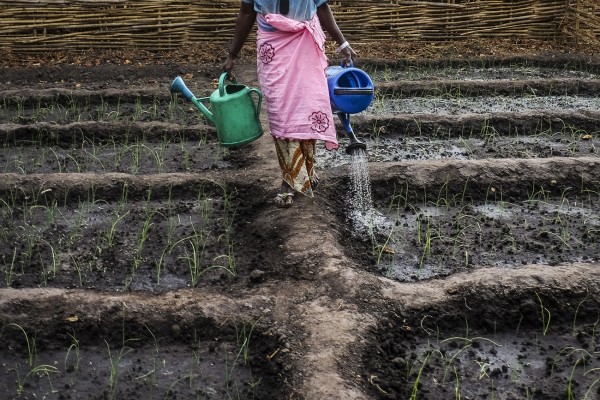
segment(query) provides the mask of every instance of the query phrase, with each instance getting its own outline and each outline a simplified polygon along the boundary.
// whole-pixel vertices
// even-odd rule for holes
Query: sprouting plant
[[[137,244],[134,256],[134,267],[136,270],[139,266],[141,261],[141,255],[144,245],[148,238],[150,230],[153,224],[152,220],[153,220],[156,211],[149,211],[146,215],[146,217],[143,224],[142,229],[138,238]]]
[[[184,141],[180,141],[180,145],[182,157],[182,163],[185,170],[186,171],[190,171],[191,169],[191,159],[190,154]]]
[[[136,174],[139,170],[141,166],[142,149],[142,145],[138,143],[138,141],[136,138],[136,143],[128,146],[127,149],[131,152],[132,160],[131,169],[131,173]]]
[[[151,110],[151,115],[153,119],[157,119],[159,115],[160,105],[160,99],[156,96],[154,96]]]
[[[88,155],[91,159],[92,163],[97,163],[104,172],[105,169],[104,164],[100,158],[98,145],[94,141],[94,139],[84,138],[82,145],[82,152]]]
[[[98,120],[100,121],[104,120],[105,117],[108,109],[108,104],[104,98],[102,97],[101,96],[101,101],[99,107],[98,105],[97,112]]]
[[[422,374],[424,370],[424,369],[427,364],[432,353],[431,351],[428,351],[425,357],[422,362],[412,387],[411,394],[409,398],[411,400],[416,400],[419,390]]]
[[[115,108],[115,110],[108,113],[107,116],[109,118],[115,121],[116,121],[120,118],[121,114],[121,99],[120,96],[117,100],[116,110]]]
[[[431,217],[427,216],[427,223],[425,229],[424,236],[422,244],[421,257],[419,265],[421,268],[424,264],[424,261],[431,256],[432,229],[431,228]],[[418,243],[421,243],[420,238],[421,240],[420,232],[419,230],[418,237]],[[418,229],[420,230],[421,224],[419,223]]]
[[[483,139],[486,146],[494,145],[498,137],[500,136],[497,130],[491,125],[488,117],[485,118],[480,134]]]
[[[177,101],[172,97],[169,102],[167,106],[167,115],[169,120],[173,120],[175,117],[176,112],[177,108]]]
[[[600,383],[600,378],[596,379],[596,381],[595,379],[589,387],[584,396],[584,400],[590,399],[591,400],[594,398],[589,396],[592,392],[593,387]],[[600,368],[594,368],[584,372],[584,376],[592,372],[600,372]]]
[[[232,230],[233,230],[232,226],[235,213],[232,214],[227,216],[227,225],[225,229],[225,233],[219,236],[218,241],[224,240],[226,244],[227,250],[227,254],[221,255],[216,257],[213,261],[217,261],[217,260],[222,258],[226,260],[227,265],[226,269],[234,276],[236,275],[237,271],[236,262],[234,252],[234,246]]]
[[[165,163],[164,158],[165,148],[163,147],[157,150],[158,149],[153,149],[148,146],[149,145],[143,144],[142,143],[143,148],[146,148],[154,158],[156,162],[157,168],[157,172],[159,173],[163,172]]]
[[[545,306],[544,308],[543,302],[540,296],[536,291],[535,293],[540,305],[540,315],[542,322],[542,335],[545,336],[548,330],[550,322],[551,317],[551,313]]]
[[[55,158],[57,167],[59,173],[61,173],[63,172],[63,168],[59,157],[55,150],[51,147],[49,149],[53,154]]]
[[[19,97],[16,99],[17,107],[17,112],[14,118],[14,119],[13,123],[18,121],[24,116],[25,112],[25,98],[23,97]]]
[[[15,323],[10,323],[9,325],[19,330],[23,333],[25,340],[27,348],[28,354],[28,366],[33,367],[36,360],[37,355],[35,338],[30,338],[24,328],[19,325]]]
[[[5,275],[4,279],[5,285],[6,287],[10,287],[12,285],[13,279],[13,274],[15,263],[17,251],[17,248],[14,248],[13,253],[12,259],[9,266],[6,264],[6,260],[4,260],[4,269]]]
[[[575,398],[573,392],[573,376],[576,368],[579,363],[580,363],[581,359],[579,358],[578,358],[572,368],[571,371],[568,381],[567,390],[567,400],[574,400]]]
[[[39,238],[40,241],[45,243],[49,248],[51,252],[52,263],[52,267],[50,271],[52,275],[50,275],[54,278],[56,276],[58,265],[60,261],[59,259],[59,255],[55,252],[54,246],[52,246],[49,242],[44,239]],[[44,269],[43,274],[44,278],[44,282],[45,282],[48,275],[48,274]]]
[[[389,242],[393,234],[395,226],[395,224],[391,224],[390,230],[383,245],[378,245],[374,239],[374,235],[372,235],[372,240],[374,247],[374,254],[377,254],[377,265],[379,265],[384,254],[385,253],[389,253],[391,250],[388,245]]]
[[[157,362],[157,358],[159,351],[158,341],[156,337],[150,328],[145,324],[143,325],[153,338],[154,348],[152,352],[152,369],[147,373],[142,375],[135,378],[136,380],[140,379],[144,379],[152,375],[152,382],[155,387],[157,383],[156,380]]]
[[[109,343],[105,340],[106,346],[107,344],[109,363],[110,361],[109,380],[108,382],[109,386],[109,399],[112,400],[116,398],[117,390],[117,386],[119,375],[119,368],[122,360],[124,356],[133,350],[132,348],[128,347],[122,347],[117,354],[113,357]]]
[[[117,226],[119,222],[121,222],[123,218],[129,214],[131,210],[128,210],[127,212],[122,215],[116,214],[115,218],[112,223],[109,231],[107,237],[107,243],[109,247],[113,247],[116,234],[116,226]]]
[[[587,295],[586,298],[585,298],[579,302],[577,306],[574,314],[572,328],[572,333],[574,337],[576,333],[576,322],[578,313],[581,306],[587,299]]]
[[[74,351],[75,360],[75,364],[73,368],[78,371],[81,358],[80,357],[80,343],[78,339],[73,335],[67,332],[67,334],[71,339],[71,343],[69,347],[65,356],[64,365],[65,370],[69,369],[68,365],[69,355]]]
[[[78,276],[79,284],[81,288],[83,286],[83,282],[82,271],[81,266],[79,260],[74,257],[70,252],[69,255],[73,263]]]
[[[186,238],[191,246],[191,254],[189,254],[187,248],[185,250],[185,256],[181,258],[186,260],[188,264],[188,268],[190,275],[192,286],[196,286],[202,273],[202,264],[207,237],[205,239],[202,243],[202,247],[200,249],[200,244],[197,237],[190,238]],[[179,243],[178,241],[175,245]]]
[[[550,191],[545,189],[541,186],[537,189],[535,182],[534,182],[532,186],[532,190],[527,192],[528,197],[528,201],[531,202],[535,200],[546,202],[548,202],[549,201]]]
[[[236,335],[236,341],[239,347],[238,356],[241,355],[243,360],[246,365],[249,361],[250,347],[250,342],[251,336],[256,326],[262,317],[261,315],[258,319],[248,326],[245,322],[244,324],[243,322],[241,330],[235,325]]]
[[[454,392],[455,400],[460,400],[461,398],[460,389],[459,376],[458,371],[456,367],[454,367],[455,383],[455,388]]]
[[[46,376],[51,384],[50,377],[50,373],[58,373],[59,369],[51,365],[43,364],[45,365],[38,365],[29,370],[29,371],[21,380],[18,364],[16,368],[17,378],[17,393],[19,396],[23,394],[25,384],[29,377],[36,375],[39,377]]]
[[[118,203],[117,212],[119,212],[123,210],[128,201],[128,188],[129,186],[127,182],[123,182],[122,192]]]
[[[105,340],[107,346],[110,365],[109,376],[109,399],[111,400],[115,399],[117,386],[119,375],[119,368],[123,357],[133,350],[131,347],[127,346],[127,343],[136,339],[127,339],[125,332],[125,311],[127,307],[125,303],[122,303],[122,308],[121,315],[122,319],[121,328],[121,347],[119,351],[114,357],[109,343]]]

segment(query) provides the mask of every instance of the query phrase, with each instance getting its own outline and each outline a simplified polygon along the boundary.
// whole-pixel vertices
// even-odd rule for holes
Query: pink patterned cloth
[[[299,22],[277,14],[268,14],[258,18],[264,18],[266,22],[277,30],[269,31],[259,28],[257,43],[257,64],[258,76],[267,108],[270,130],[273,137],[281,139],[300,140],[315,139],[324,141],[327,151],[339,148],[331,107],[325,69],[329,65],[324,51],[325,35],[316,16],[311,21]]]

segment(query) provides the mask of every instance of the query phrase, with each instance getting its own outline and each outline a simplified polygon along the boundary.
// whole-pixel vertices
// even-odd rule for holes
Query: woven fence
[[[11,0],[0,2],[0,49],[18,53],[35,53],[58,50],[127,49],[133,48],[154,51],[172,50],[205,42],[226,42],[232,38],[235,20],[241,0]],[[348,39],[357,42],[384,40],[461,40],[474,37],[491,37],[573,41],[579,43],[600,44],[600,7],[598,0],[432,0],[428,1],[410,0],[346,0],[330,2],[338,23]]]

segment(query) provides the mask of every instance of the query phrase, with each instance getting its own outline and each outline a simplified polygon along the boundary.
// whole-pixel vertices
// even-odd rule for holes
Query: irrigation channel
[[[93,67],[63,66],[0,69],[0,392],[8,398],[105,399],[209,399],[600,399],[600,259],[600,63],[562,58],[550,58],[424,62],[389,62],[362,59],[360,67],[372,76],[378,93],[371,107],[351,120],[355,133],[368,145],[364,163],[370,182],[366,207],[352,207],[351,156],[319,149],[317,167],[322,181],[314,200],[297,196],[293,208],[280,209],[271,204],[280,180],[275,152],[269,134],[241,149],[225,149],[218,146],[214,129],[186,100],[168,94],[170,80],[180,74],[198,98],[212,93],[216,67],[172,62],[146,66],[101,64]],[[256,87],[253,61],[238,66],[237,81]]]

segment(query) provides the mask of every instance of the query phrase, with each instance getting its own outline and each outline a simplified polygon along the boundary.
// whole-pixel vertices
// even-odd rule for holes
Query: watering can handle
[[[219,94],[222,98],[225,94],[224,90],[225,86],[224,83],[230,74],[227,72],[223,72],[220,77],[219,79],[218,86]],[[236,82],[235,78],[232,73],[231,76],[232,78],[228,80],[233,83],[237,83]]]
[[[247,91],[250,96],[253,92],[257,94],[258,95],[258,99],[255,112],[256,114],[256,118],[259,118],[259,116],[261,108],[262,98],[262,92],[259,90],[255,88],[251,88]]]

